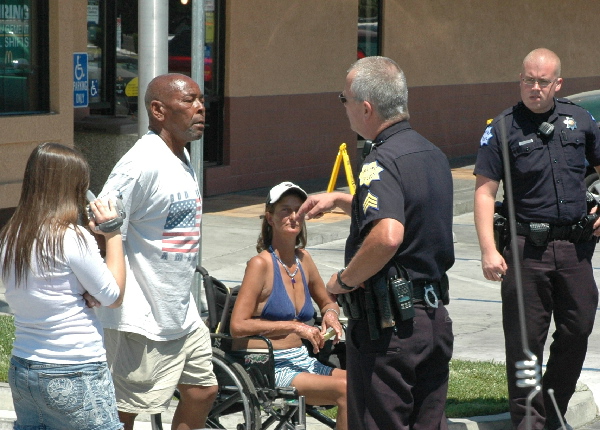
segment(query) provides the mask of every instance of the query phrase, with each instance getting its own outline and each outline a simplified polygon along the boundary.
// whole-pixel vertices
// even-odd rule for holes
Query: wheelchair
[[[206,422],[206,428],[215,429],[260,430],[306,430],[306,414],[330,428],[335,428],[335,421],[324,414],[323,410],[331,407],[306,405],[304,397],[299,395],[295,387],[275,387],[273,348],[269,339],[261,336],[252,336],[265,342],[265,350],[239,352],[230,350],[233,338],[229,335],[229,320],[239,287],[229,288],[212,276],[202,267],[198,266],[195,270],[200,273],[206,294],[209,318],[206,322],[210,332],[213,349],[212,363],[218,384],[218,394]],[[332,341],[327,341],[325,346],[317,356],[320,361],[332,367],[345,368],[345,344],[340,342],[334,346]],[[150,417],[153,430],[163,430],[160,413]],[[179,397],[177,390],[173,396]],[[321,322],[315,317],[315,323]]]

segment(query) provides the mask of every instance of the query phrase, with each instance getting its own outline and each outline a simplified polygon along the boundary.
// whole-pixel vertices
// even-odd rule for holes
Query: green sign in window
[[[41,88],[43,82],[47,82],[47,64],[48,38],[47,31],[48,25],[47,2],[32,0],[0,0],[0,114],[12,114],[43,111],[47,110],[48,88]],[[44,33],[43,37],[39,36]]]

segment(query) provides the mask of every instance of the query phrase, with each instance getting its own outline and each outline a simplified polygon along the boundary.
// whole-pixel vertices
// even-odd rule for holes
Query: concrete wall
[[[0,116],[0,129],[2,133],[0,140],[0,224],[11,214],[19,199],[24,168],[30,153],[38,144],[47,141],[52,141],[73,146],[73,97],[72,93],[73,83],[73,52],[86,51],[86,3],[75,0],[62,0],[49,2],[50,85],[50,114],[27,116]]]

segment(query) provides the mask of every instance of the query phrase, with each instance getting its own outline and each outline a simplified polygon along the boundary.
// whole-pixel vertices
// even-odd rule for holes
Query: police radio
[[[551,136],[553,134],[554,128],[555,128],[553,124],[547,122],[543,122],[538,128],[538,135],[540,135],[547,138]]]

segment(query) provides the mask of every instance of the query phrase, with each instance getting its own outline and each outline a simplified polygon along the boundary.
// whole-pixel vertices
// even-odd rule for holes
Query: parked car
[[[584,92],[568,96],[566,98],[589,111],[600,128],[600,90],[594,90],[592,91]],[[600,177],[593,167],[588,165],[585,179],[586,185],[591,192],[600,200]]]

